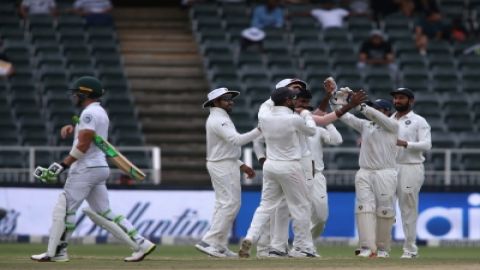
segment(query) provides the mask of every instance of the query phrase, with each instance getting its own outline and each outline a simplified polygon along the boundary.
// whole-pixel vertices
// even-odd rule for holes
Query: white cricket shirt
[[[259,129],[255,128],[249,132],[242,134],[237,132],[233,123],[227,112],[223,109],[215,107],[211,107],[210,110],[210,114],[206,122],[207,155],[207,161],[218,161],[228,159],[239,159],[241,155],[241,146],[250,142],[262,134]]]
[[[395,117],[396,113],[390,117],[398,122],[399,126],[398,138],[407,142],[407,147],[398,147],[398,150],[396,159],[399,164],[408,164],[423,163],[425,159],[423,152],[431,149],[432,146],[431,141],[431,128],[425,119],[412,111],[411,111],[398,119]]]
[[[75,147],[78,143],[78,135],[80,130],[93,130],[98,135],[108,141],[109,118],[106,112],[99,102],[90,103],[86,108],[84,108],[80,116],[79,123],[75,127],[73,147]],[[107,167],[108,165],[104,153],[92,142],[89,148],[83,157],[72,164],[71,170],[89,167]]]
[[[344,123],[358,131],[361,135],[362,141],[360,150],[359,163],[360,168],[376,170],[391,168],[395,168],[396,162],[396,153],[398,149],[396,145],[398,130],[398,122],[388,117],[381,112],[371,107],[367,106],[361,112],[371,121],[360,119],[349,113],[347,113],[339,119]]]
[[[323,151],[323,144],[338,145],[342,143],[343,141],[341,134],[338,131],[333,124],[329,124],[325,128],[316,126],[316,132],[314,136],[308,138],[309,147],[312,154],[312,157],[314,161],[314,168],[315,172],[321,172],[324,170]]]
[[[315,133],[315,123],[313,120],[309,111],[305,110],[299,115],[294,113],[291,109],[283,106],[274,106],[269,113],[261,115],[259,119],[259,124],[266,142],[267,149],[266,153],[267,159],[281,161],[299,160],[302,156],[302,150],[300,144],[299,136],[313,136]]]

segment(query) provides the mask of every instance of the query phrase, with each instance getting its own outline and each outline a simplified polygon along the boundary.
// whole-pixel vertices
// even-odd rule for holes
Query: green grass
[[[70,262],[62,263],[40,263],[29,260],[29,255],[43,252],[47,246],[36,244],[0,244],[0,270],[15,269],[113,269],[117,270],[124,269],[314,269],[318,268],[325,269],[341,268],[346,269],[433,269],[437,270],[442,269],[480,269],[480,252],[478,248],[421,248],[421,257],[414,260],[398,260],[401,252],[398,247],[393,250],[389,259],[363,259],[353,256],[353,247],[322,247],[318,248],[323,258],[317,259],[225,259],[210,258],[195,250],[193,246],[159,246],[157,250],[140,263],[124,263],[122,258],[130,254],[128,247],[117,245],[71,245],[69,248]],[[238,250],[238,246],[232,246],[231,250]]]

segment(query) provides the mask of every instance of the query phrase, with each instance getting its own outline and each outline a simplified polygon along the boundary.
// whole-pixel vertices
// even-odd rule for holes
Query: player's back
[[[280,106],[275,106],[270,114],[264,115],[260,120],[260,125],[267,147],[267,158],[271,160],[299,160],[301,157],[301,149],[299,139],[299,135],[294,125],[292,125],[292,119],[299,116],[294,114],[292,110],[286,107]]]

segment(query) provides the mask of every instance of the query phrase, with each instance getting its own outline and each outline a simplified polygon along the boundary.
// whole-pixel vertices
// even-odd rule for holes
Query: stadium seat
[[[342,170],[358,170],[359,167],[358,162],[358,154],[354,153],[340,153],[335,155],[335,162],[337,169]]]
[[[408,29],[412,29],[412,21],[407,17],[401,13],[397,12],[389,15],[385,17],[384,21],[385,27],[386,30],[393,29],[403,29],[407,28]]]
[[[457,147],[457,145],[455,135],[449,133],[434,131],[433,130],[431,134],[432,140],[432,148],[436,149],[439,148],[445,148],[449,149]]]
[[[445,121],[448,127],[448,130],[454,132],[469,132],[473,131],[472,122],[469,114],[465,114],[461,115],[459,114],[457,115],[446,115],[445,117]]]
[[[3,151],[1,152],[0,153],[0,164],[2,164],[2,167],[9,168],[24,168],[26,165],[26,159],[23,153],[16,151]]]
[[[291,33],[293,38],[293,42],[294,44],[298,44],[303,41],[310,42],[320,42],[320,38],[318,29],[306,29],[300,28],[302,29],[292,29]]]
[[[463,154],[462,157],[462,162],[464,170],[471,171],[480,171],[480,161],[479,163],[480,158],[480,154]]]
[[[348,43],[350,40],[348,29],[344,28],[328,28],[323,30],[322,37],[325,42]]]
[[[427,70],[412,70],[414,71],[407,70],[403,70],[402,73],[402,78],[403,86],[408,88],[413,89],[417,92],[425,92],[429,90],[429,83],[430,85],[429,76]]]

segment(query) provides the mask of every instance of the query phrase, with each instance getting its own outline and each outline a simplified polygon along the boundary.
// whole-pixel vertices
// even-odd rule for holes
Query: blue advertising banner
[[[421,193],[419,205],[419,213],[417,225],[417,230],[418,238],[424,240],[480,240],[480,193],[438,193]],[[353,192],[329,192],[329,204],[330,210],[329,217],[323,237],[339,237],[356,238],[356,233],[354,211],[354,203],[355,197]],[[238,215],[234,232],[235,237],[241,237],[245,236],[256,208],[259,204],[260,198],[260,192],[252,191],[247,191],[242,193],[242,206]],[[394,227],[393,234],[394,239],[400,240],[404,238],[401,223],[401,218],[399,209],[397,209],[396,223]]]

